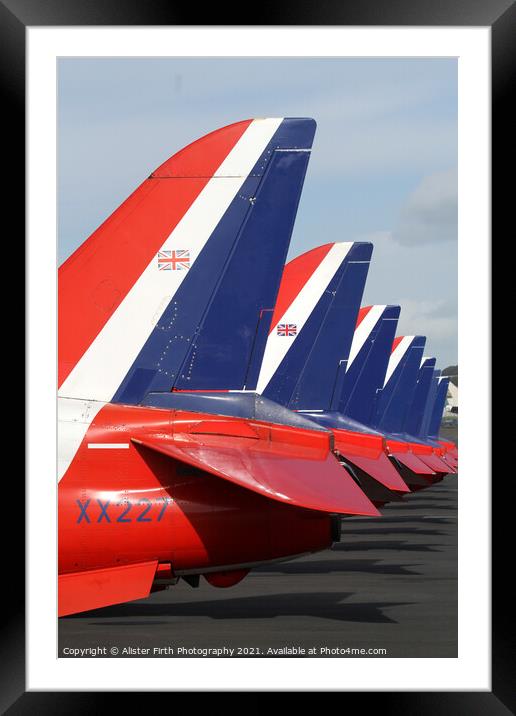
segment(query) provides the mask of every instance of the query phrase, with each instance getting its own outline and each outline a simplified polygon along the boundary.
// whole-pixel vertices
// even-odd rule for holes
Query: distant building
[[[445,408],[445,414],[451,414],[449,413],[458,414],[458,365],[450,366],[442,370],[441,375],[449,378],[449,383],[446,403]]]
[[[445,412],[458,413],[458,387],[450,380],[448,388],[446,405],[445,408]]]

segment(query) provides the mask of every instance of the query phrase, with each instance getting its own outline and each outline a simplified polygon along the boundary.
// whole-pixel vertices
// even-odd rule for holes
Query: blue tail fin
[[[419,436],[421,429],[428,398],[432,382],[436,360],[435,358],[424,358],[420,368],[414,392],[413,399],[407,414],[404,426],[404,432],[409,435],[414,436]]]
[[[377,305],[360,309],[359,320],[356,326],[346,371],[343,377],[338,409],[343,415],[366,425],[371,422],[374,413],[377,394],[383,386],[400,311],[400,306]]]
[[[449,378],[443,377],[438,379],[438,383],[435,395],[435,399],[433,405],[430,418],[427,429],[427,437],[431,439],[436,439],[438,438],[448,390]]]
[[[419,434],[420,439],[425,440],[428,438],[428,431],[434,408],[439,384],[439,378],[442,371],[434,369],[429,391],[425,407],[423,419],[420,427]]]
[[[426,339],[422,336],[407,336],[396,338],[390,358],[384,386],[378,397],[376,412],[373,422],[373,426],[382,431],[392,433],[402,433],[408,408],[411,405]]]
[[[291,261],[285,269],[260,374],[258,389],[264,396],[294,410],[307,409],[331,409],[335,400],[339,371],[344,369],[351,345],[353,333],[369,267],[372,245],[368,243],[336,243],[317,248]]]
[[[192,223],[187,214],[182,218],[179,251],[165,253],[155,273],[162,279],[166,268],[171,281],[177,267],[182,273],[182,281],[174,290],[165,288],[153,310],[153,326],[113,397],[114,402],[139,404],[148,393],[176,390],[254,390],[256,383],[309,159],[316,123],[311,119],[281,119],[277,120],[253,120],[199,196],[203,202]],[[163,181],[178,182],[178,191],[186,175],[196,182],[195,167],[188,167],[188,148],[179,155],[179,177],[167,175]],[[205,232],[205,238],[196,257],[187,251],[190,241],[195,241],[199,232]]]

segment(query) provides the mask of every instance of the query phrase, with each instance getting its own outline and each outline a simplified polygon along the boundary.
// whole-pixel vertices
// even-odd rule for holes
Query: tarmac
[[[402,502],[382,507],[382,518],[343,518],[341,541],[330,550],[290,561],[267,565],[254,569],[240,584],[228,589],[215,589],[202,579],[198,588],[194,589],[181,580],[177,585],[145,599],[59,619],[59,656],[142,657],[165,658],[206,656],[266,658],[270,656],[342,657],[457,657],[457,509],[458,475],[451,475],[429,489],[409,495]],[[456,439],[455,427],[441,431],[442,436]],[[98,649],[93,652],[65,651]]]

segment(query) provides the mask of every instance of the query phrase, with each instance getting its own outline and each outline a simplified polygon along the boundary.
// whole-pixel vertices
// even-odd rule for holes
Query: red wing
[[[200,469],[271,499],[300,507],[331,513],[355,514],[375,516],[380,514],[350,475],[328,451],[317,450],[282,443],[223,436],[209,436],[195,437],[182,434],[180,439],[167,440],[154,438],[137,439],[133,438],[134,442]]]
[[[147,597],[150,593],[158,562],[152,561],[101,569],[84,571],[59,575],[58,588],[59,601],[58,616],[65,616],[71,614]]]
[[[404,465],[417,474],[434,475],[435,471],[420,460],[417,456],[410,452],[392,452],[391,455],[403,465]]]
[[[417,455],[418,459],[425,463],[429,467],[434,471],[444,473],[442,472],[449,473],[451,469],[441,458],[436,455],[432,454],[421,454]]]
[[[340,454],[368,474],[377,481],[389,489],[405,493],[410,491],[406,484],[388,458],[383,449],[381,441],[378,448],[373,441],[365,439],[361,445],[356,439],[350,442],[345,431],[334,430],[335,442],[335,447]]]

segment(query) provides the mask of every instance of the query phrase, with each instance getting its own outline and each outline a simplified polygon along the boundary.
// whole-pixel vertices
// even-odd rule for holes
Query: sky
[[[317,130],[291,243],[289,259],[321,244],[336,241],[370,241],[375,245],[362,305],[395,303],[402,307],[398,333],[427,335],[426,355],[436,356],[440,368],[457,363],[457,63],[455,59],[311,58],[61,58],[58,62],[58,261],[63,262],[127,197],[162,162],[190,142],[219,127],[251,117],[313,117],[317,122]]]

